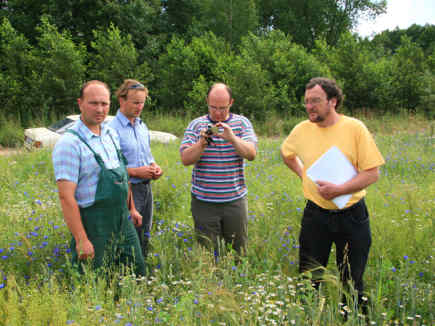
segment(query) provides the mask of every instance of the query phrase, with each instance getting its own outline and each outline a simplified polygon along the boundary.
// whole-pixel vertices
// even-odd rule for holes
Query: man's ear
[[[81,98],[78,98],[77,101],[78,107],[79,105],[80,112],[82,112],[81,105]]]
[[[334,109],[336,109],[337,103],[337,98],[333,97],[335,98],[331,98],[329,101],[333,104]]]

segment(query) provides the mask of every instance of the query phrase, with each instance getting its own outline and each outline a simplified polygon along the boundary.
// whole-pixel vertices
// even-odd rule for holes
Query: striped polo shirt
[[[231,143],[217,136],[212,136],[213,141],[212,144],[206,147],[199,160],[195,165],[192,171],[192,185],[191,192],[197,199],[209,202],[229,202],[241,198],[247,194],[247,188],[245,183],[243,158],[236,153],[235,149]],[[244,140],[253,143],[257,146],[257,139],[251,123],[247,118],[239,115],[230,113],[229,118],[223,122],[229,125],[232,129],[234,134]],[[200,138],[200,133],[202,129],[207,128],[207,125],[217,123],[210,119],[209,115],[204,115],[192,121],[187,128],[180,146],[180,152],[198,142]]]

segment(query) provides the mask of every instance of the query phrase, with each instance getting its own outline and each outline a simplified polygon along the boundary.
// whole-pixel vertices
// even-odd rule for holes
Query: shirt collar
[[[94,137],[99,137],[99,136],[94,134],[82,121],[80,118],[77,122],[77,130],[82,137],[87,141]],[[101,128],[101,132],[100,136],[102,136],[108,133],[108,127],[107,122],[103,122],[100,126]]]
[[[116,116],[116,117],[122,126],[125,127],[130,124],[131,125],[132,125],[129,119],[118,109]],[[141,123],[141,120],[138,116],[136,119],[135,117],[134,125]]]
[[[207,117],[210,122],[214,124],[218,123],[217,122],[217,121],[212,120],[211,116],[209,115],[211,114],[207,114]],[[230,111],[228,118],[225,120],[221,122],[226,123],[231,120],[232,116],[232,114]]]

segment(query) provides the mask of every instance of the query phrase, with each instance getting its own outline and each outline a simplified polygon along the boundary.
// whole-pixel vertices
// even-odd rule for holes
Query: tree
[[[385,12],[386,4],[385,0],[374,1],[368,0],[272,0],[268,1],[264,0],[257,0],[260,11],[261,22],[264,30],[279,29],[286,33],[290,34],[295,42],[304,46],[310,49],[314,47],[315,40],[324,39],[331,45],[335,45],[343,32],[351,30],[357,23],[358,18],[363,15],[371,17],[375,17],[381,13]]]
[[[393,57],[394,69],[394,73],[392,86],[395,91],[395,95],[399,102],[400,108],[405,108],[409,111],[415,112],[416,108],[420,103],[425,87],[424,82],[425,71],[428,70],[423,51],[416,43],[413,43],[409,37],[403,36],[401,40],[401,45],[397,50]]]
[[[0,57],[2,58],[0,62],[0,114],[5,118],[12,116],[20,123],[27,124],[30,119],[28,115],[31,111],[33,98],[29,94],[28,87],[29,85],[26,77],[30,75],[31,69],[29,62],[31,55],[31,47],[27,39],[13,28],[8,19],[4,18],[0,28]]]
[[[131,78],[137,79],[146,84],[150,83],[154,78],[147,62],[140,62],[138,54],[134,45],[130,34],[123,36],[120,30],[112,24],[106,31],[94,31],[95,41],[90,43],[94,53],[89,61],[88,75],[90,79],[98,79],[106,82],[112,89],[116,89],[123,81],[124,79]],[[113,95],[112,100],[113,107],[116,107],[117,103],[116,99]]]
[[[67,31],[59,32],[55,25],[50,24],[47,17],[43,16],[40,24],[35,30],[40,34],[37,39],[39,45],[32,50],[32,61],[31,59],[32,72],[29,77],[31,80],[29,91],[34,94],[38,94],[37,98],[37,103],[33,109],[36,117],[45,120],[49,117],[56,117],[76,111],[76,99],[78,96],[79,90],[85,78],[86,67],[85,63],[86,59],[86,48],[81,44],[76,45],[73,41],[71,36]]]

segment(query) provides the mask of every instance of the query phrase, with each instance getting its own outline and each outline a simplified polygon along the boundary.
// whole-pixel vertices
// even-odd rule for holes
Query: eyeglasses
[[[143,84],[139,83],[135,84],[134,84],[128,87],[127,89],[144,89],[145,87]]]
[[[304,105],[309,105],[307,104],[316,105],[320,103],[325,99],[317,97],[316,97],[314,98],[309,98],[304,100]],[[326,100],[328,101],[327,98]]]
[[[217,112],[224,112],[228,110],[230,106],[231,105],[228,105],[224,107],[220,107],[208,106],[209,110]]]

